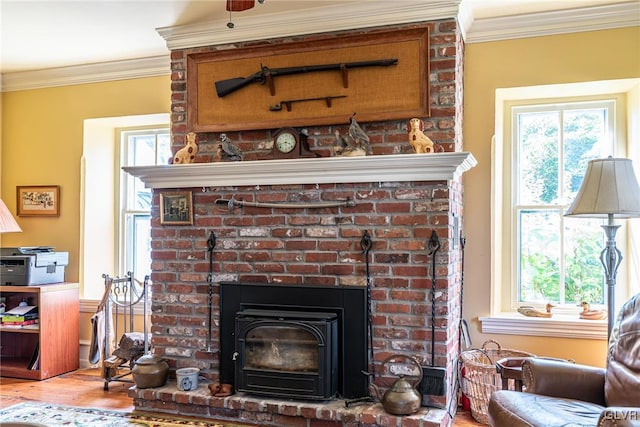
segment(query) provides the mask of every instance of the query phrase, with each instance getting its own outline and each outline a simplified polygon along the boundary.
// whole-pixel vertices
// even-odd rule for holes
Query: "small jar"
[[[142,356],[136,360],[132,369],[133,378],[135,383],[138,388],[150,388],[164,386],[167,380],[169,372],[169,365],[165,359],[156,355],[149,354]]]

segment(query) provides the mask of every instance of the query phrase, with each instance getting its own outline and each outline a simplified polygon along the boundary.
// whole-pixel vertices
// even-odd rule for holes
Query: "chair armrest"
[[[598,421],[597,427],[640,427],[640,407],[607,407],[602,413]]]
[[[525,360],[522,365],[523,377],[523,382],[527,392],[555,397],[581,400],[605,406],[604,386],[605,382],[605,369],[549,359],[531,357]]]

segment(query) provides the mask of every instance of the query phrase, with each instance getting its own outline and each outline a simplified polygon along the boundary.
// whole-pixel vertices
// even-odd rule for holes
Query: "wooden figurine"
[[[584,301],[580,305],[582,308],[582,312],[580,312],[579,317],[586,320],[599,320],[607,318],[607,314],[608,314],[606,309],[598,309],[600,310],[590,308],[590,304]]]
[[[225,383],[221,384],[216,382],[208,385],[211,395],[218,397],[225,397],[229,396],[233,394],[233,385]]]
[[[408,127],[409,141],[413,149],[414,153],[434,153],[434,144],[432,140],[427,136],[423,132],[424,128],[424,124],[422,120],[418,118],[411,118],[408,123]]]
[[[193,163],[198,152],[197,136],[195,132],[190,132],[186,134],[186,143],[184,147],[177,151],[173,158],[173,164],[184,164]]]
[[[518,312],[523,315],[529,317],[537,317],[548,318],[552,317],[551,309],[555,306],[547,302],[545,307],[545,311],[541,311],[533,306],[522,306],[517,309]]]

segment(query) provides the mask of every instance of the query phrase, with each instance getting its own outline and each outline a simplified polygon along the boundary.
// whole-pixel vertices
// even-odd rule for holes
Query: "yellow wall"
[[[465,234],[467,238],[465,263],[464,316],[471,323],[473,346],[478,346],[489,339],[496,339],[503,347],[528,351],[534,354],[574,359],[578,362],[604,366],[606,347],[605,340],[584,340],[506,335],[482,334],[478,316],[490,316],[490,284],[491,246],[490,211],[491,138],[494,133],[495,89],[503,88],[640,77],[640,27],[474,44],[466,45],[464,84],[464,150],[472,152],[479,164],[464,175]]]
[[[80,237],[80,185],[84,119],[165,113],[170,112],[170,77],[166,76],[3,93],[2,101],[1,178],[1,196],[11,211],[16,213],[16,185],[61,185],[60,216],[54,218],[16,217],[23,233],[1,234],[0,246],[6,247],[43,245],[54,246],[56,250],[69,252],[69,264],[65,271],[67,281],[79,281]],[[80,340],[85,341],[90,339],[90,318],[92,313],[82,313],[80,320]],[[113,196],[107,196],[110,203]]]
[[[466,45],[465,65],[464,149],[473,153],[479,165],[465,174],[465,234],[467,238],[465,266],[465,318],[470,321],[474,346],[490,338],[498,340],[504,347],[524,350],[543,355],[572,358],[579,362],[604,365],[605,341],[481,334],[477,317],[490,314],[490,265],[491,261],[490,232],[490,143],[494,130],[494,93],[497,88],[640,77],[640,28],[623,29]],[[70,264],[67,269],[67,280],[77,281],[79,276],[80,204],[80,161],[82,152],[83,120],[90,118],[110,117],[170,112],[170,78],[166,76],[133,80],[3,93],[2,117],[1,194],[11,211],[15,212],[15,187],[19,185],[57,184],[61,186],[61,214],[59,218],[17,218],[24,232],[3,235],[1,244],[6,247],[26,245],[50,245],[70,253]],[[88,317],[82,319],[81,338],[88,339]]]
[[[83,125],[85,119],[159,113],[168,113],[170,109],[170,80],[167,76],[32,90],[9,92],[3,94],[2,118],[1,196],[11,211],[16,213],[16,186],[27,185],[59,185],[61,189],[60,217],[16,217],[23,233],[3,234],[1,243],[3,247],[26,246],[54,246],[57,251],[69,251],[69,264],[66,270],[66,280],[79,281],[80,213],[80,196],[81,160],[83,145]]]

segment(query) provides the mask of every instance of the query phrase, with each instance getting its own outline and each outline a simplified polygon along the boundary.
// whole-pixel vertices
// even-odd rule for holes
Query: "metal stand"
[[[366,275],[367,305],[367,319],[368,335],[369,357],[369,367],[370,371],[368,374],[370,378],[368,379],[375,379],[375,364],[373,344],[373,330],[372,307],[371,293],[372,281],[370,270],[370,260],[369,256],[373,243],[367,229],[366,229],[360,242],[363,253],[365,255]]]
[[[617,271],[623,257],[621,251],[616,247],[615,238],[617,230],[620,226],[613,224],[613,214],[608,214],[608,225],[601,225],[605,232],[607,239],[606,245],[599,256],[604,269],[606,277],[607,290],[608,324],[608,340],[611,335],[615,314],[615,290]]]
[[[206,352],[213,352],[212,337],[212,316],[213,294],[213,267],[214,249],[216,245],[216,236],[212,230],[209,237],[207,241],[207,249],[209,261],[209,270],[207,278],[208,286],[208,319],[207,323],[208,327],[207,345]]]

